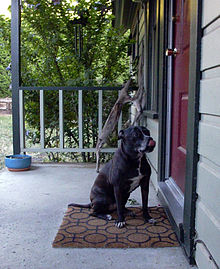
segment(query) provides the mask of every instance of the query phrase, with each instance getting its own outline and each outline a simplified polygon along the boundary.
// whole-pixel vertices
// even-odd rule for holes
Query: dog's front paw
[[[143,216],[146,222],[150,223],[151,224],[156,225],[157,221],[148,214],[143,214]]]
[[[110,221],[111,219],[112,221],[112,216],[108,214],[106,215],[106,219]]]
[[[115,225],[117,228],[121,228],[125,227],[125,221],[115,221]]]

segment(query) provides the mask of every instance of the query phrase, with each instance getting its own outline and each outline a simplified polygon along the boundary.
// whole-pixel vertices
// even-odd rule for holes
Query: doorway
[[[188,104],[189,63],[190,31],[190,19],[189,0],[179,0],[175,1],[169,0],[168,17],[168,41],[166,54],[167,58],[167,107],[166,130],[166,149],[165,172],[165,177],[166,191],[169,202],[174,219],[179,226],[183,219],[184,198],[186,171],[186,148]]]

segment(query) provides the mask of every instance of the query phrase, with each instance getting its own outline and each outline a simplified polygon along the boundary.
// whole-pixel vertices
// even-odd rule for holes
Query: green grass
[[[1,170],[4,166],[4,161],[5,155],[11,154],[13,153],[12,138],[12,116],[10,115],[0,115],[0,168]]]

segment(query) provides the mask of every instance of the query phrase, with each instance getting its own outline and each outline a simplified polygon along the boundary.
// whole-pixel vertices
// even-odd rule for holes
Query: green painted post
[[[197,194],[196,193],[197,175],[198,153],[197,149],[198,147],[198,136],[199,114],[199,103],[200,81],[200,69],[201,47],[201,35],[202,31],[201,27],[201,23],[202,5],[201,1],[190,1],[191,18],[190,37],[190,53],[189,76],[189,91],[188,114],[188,125],[191,128],[187,128],[187,146],[186,169],[186,178],[184,206],[184,219],[183,223],[184,235],[184,247],[187,255],[191,264],[195,263],[194,262],[194,255],[193,251],[194,247],[195,229],[195,215]]]
[[[19,97],[20,75],[20,0],[12,0],[11,11],[11,17],[12,15],[11,22],[11,56],[12,66],[11,64],[12,72],[12,112],[13,132],[13,150],[14,154],[19,154],[20,152],[20,138],[19,117]]]

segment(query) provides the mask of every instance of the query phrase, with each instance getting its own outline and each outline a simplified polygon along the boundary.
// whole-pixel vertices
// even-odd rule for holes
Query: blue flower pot
[[[5,165],[8,169],[10,171],[25,171],[30,169],[31,161],[31,156],[27,155],[22,155],[19,154],[15,155],[9,155],[5,157]]]

